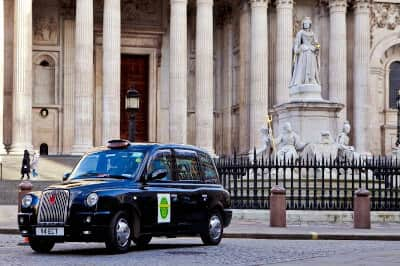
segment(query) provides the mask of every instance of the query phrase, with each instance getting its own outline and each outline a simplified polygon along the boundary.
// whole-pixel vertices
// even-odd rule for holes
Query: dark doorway
[[[45,143],[44,143],[40,145],[40,155],[48,155],[48,145]]]
[[[128,139],[128,122],[129,116],[125,109],[125,97],[128,89],[133,85],[140,95],[140,108],[136,115],[136,125],[135,142],[148,142],[148,91],[149,61],[149,57],[141,55],[133,55],[123,54],[121,60],[121,111],[120,134],[121,138]]]

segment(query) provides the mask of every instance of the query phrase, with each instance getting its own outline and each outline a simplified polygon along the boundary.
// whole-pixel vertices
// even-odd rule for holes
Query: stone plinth
[[[297,133],[304,142],[310,143],[314,143],[321,138],[321,132],[329,131],[332,137],[336,138],[336,136],[339,131],[338,124],[339,112],[344,108],[344,104],[335,103],[322,100],[296,100],[294,99],[290,102],[275,106],[273,114],[275,122],[275,135],[278,132],[282,132],[282,128],[285,123],[288,122],[292,125],[292,129]]]
[[[307,99],[309,101],[320,101],[322,100],[321,95],[321,86],[317,84],[301,84],[303,85],[298,85],[290,87],[290,98],[294,101]]]

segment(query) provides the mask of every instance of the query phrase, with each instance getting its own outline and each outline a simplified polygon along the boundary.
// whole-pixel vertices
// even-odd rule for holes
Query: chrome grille
[[[49,190],[44,192],[43,192],[40,203],[39,210],[38,219],[38,223],[63,224],[65,223],[67,216],[67,212],[69,200],[69,191],[65,190]]]

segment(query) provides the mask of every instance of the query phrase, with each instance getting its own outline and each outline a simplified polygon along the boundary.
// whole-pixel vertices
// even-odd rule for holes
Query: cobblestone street
[[[50,255],[43,255],[32,252],[29,246],[17,246],[22,237],[11,235],[0,235],[0,265],[78,265],[132,265],[140,263],[142,265],[244,265],[250,266],[274,264],[285,265],[400,265],[400,242],[354,241],[319,241],[255,240],[224,239],[220,246],[214,247],[202,246],[199,238],[187,238],[167,239],[157,238],[152,241],[150,247],[146,250],[138,250],[132,246],[131,252],[121,255],[107,255],[103,244],[92,244],[78,243],[58,244]]]

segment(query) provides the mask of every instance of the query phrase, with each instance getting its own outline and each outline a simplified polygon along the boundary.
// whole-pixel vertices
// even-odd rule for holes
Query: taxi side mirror
[[[65,173],[63,176],[62,181],[63,179],[63,183],[65,181],[70,177],[71,173]]]
[[[158,169],[151,172],[151,173],[148,177],[148,179],[149,181],[162,179],[163,178],[167,176],[168,175],[168,171],[165,169]]]

